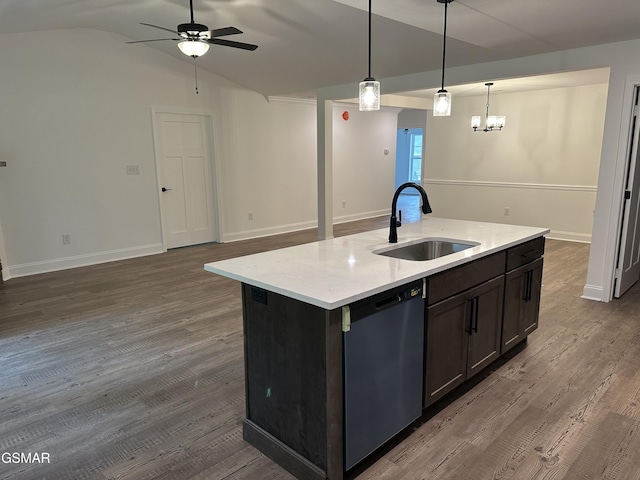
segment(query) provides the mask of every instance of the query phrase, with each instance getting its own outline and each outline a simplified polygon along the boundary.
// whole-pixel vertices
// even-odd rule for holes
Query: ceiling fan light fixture
[[[194,58],[199,57],[205,54],[209,49],[210,45],[203,41],[197,40],[193,40],[192,39],[180,41],[177,45],[181,52],[186,55]]]

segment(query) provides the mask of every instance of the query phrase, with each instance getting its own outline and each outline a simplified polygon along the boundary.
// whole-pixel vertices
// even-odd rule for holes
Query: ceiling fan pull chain
[[[197,68],[197,66],[196,57],[193,57],[194,64],[195,80],[195,88],[196,94],[199,94],[198,87]]]

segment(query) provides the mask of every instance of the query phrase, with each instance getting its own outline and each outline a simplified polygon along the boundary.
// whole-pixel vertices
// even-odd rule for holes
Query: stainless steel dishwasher
[[[345,470],[350,469],[421,415],[423,402],[424,362],[424,314],[423,283],[419,281],[374,296],[349,305],[350,325],[349,330],[343,333],[344,378]]]

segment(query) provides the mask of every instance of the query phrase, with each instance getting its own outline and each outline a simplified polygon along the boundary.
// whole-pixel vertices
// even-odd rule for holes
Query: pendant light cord
[[[444,90],[445,68],[446,48],[446,42],[447,34],[446,36],[447,26],[447,12],[448,4],[450,0],[445,0],[444,4],[445,6],[444,20],[443,43],[442,67],[441,90]]]
[[[369,0],[368,26],[368,75],[367,79],[370,80],[371,78],[371,52],[372,38],[371,34],[372,26],[372,0]]]

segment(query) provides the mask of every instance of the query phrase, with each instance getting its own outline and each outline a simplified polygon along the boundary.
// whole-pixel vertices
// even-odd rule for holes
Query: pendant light
[[[433,116],[451,116],[451,95],[444,87],[445,66],[446,50],[446,40],[447,18],[447,10],[448,4],[454,0],[435,0],[439,3],[444,3],[444,20],[443,43],[442,66],[442,74],[441,89],[434,95]]]
[[[471,125],[474,131],[492,132],[493,131],[501,131],[505,125],[506,121],[506,117],[502,115],[489,115],[489,108],[490,104],[489,100],[490,96],[490,89],[493,84],[492,82],[484,83],[487,87],[487,97],[485,121],[485,125],[484,129],[478,130],[481,124],[481,116],[472,116]]]
[[[380,109],[380,82],[376,81],[371,75],[371,20],[372,0],[369,0],[368,23],[368,76],[363,81],[359,83],[359,111],[376,111]]]

